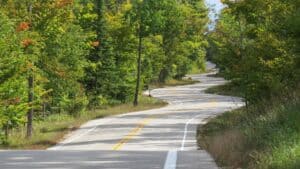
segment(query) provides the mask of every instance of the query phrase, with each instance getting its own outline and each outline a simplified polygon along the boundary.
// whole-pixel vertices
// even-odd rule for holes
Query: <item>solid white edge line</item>
[[[183,138],[182,141],[180,150],[183,151],[185,147],[185,143],[187,135],[188,129],[189,124],[194,120],[203,114],[199,114],[195,116],[188,121],[187,121],[185,125]],[[233,109],[240,107],[242,106],[238,106]],[[235,103],[233,100],[232,102],[235,104]]]
[[[61,149],[64,145],[69,143],[77,139],[78,139],[83,136],[86,135],[91,132],[97,128],[101,125],[104,124],[108,124],[111,120],[107,122],[102,123],[104,122],[98,124],[94,127],[90,129],[89,130],[82,133],[77,136],[72,138],[73,137],[66,138],[64,141],[57,144],[53,146],[48,148],[47,150],[57,150]],[[128,113],[118,115],[110,116],[113,118],[121,118],[130,114],[130,115],[134,115],[135,113],[146,112],[150,112],[158,110],[158,109],[163,110],[169,106],[167,104],[167,106],[160,108],[153,109],[147,110],[139,111]],[[82,127],[90,121],[87,122],[79,127],[77,130],[80,130],[81,128]],[[101,119],[103,120],[107,118],[105,118],[94,119],[96,120],[100,120]],[[93,121],[92,119],[91,121]]]
[[[164,169],[176,169],[177,159],[177,152],[176,150],[172,150],[168,152],[164,166]]]
[[[198,117],[202,115],[203,114],[199,114],[195,116],[188,121],[185,125],[184,133],[181,145],[181,149],[179,150],[183,151],[184,150],[186,138],[188,129],[188,125],[194,120]]]
[[[58,150],[64,146],[64,145],[69,143],[77,139],[78,139],[83,136],[91,132],[97,128],[99,126],[96,126],[92,128],[87,131],[80,134],[76,137],[70,138],[68,141],[68,138],[65,142],[59,143],[55,146],[53,147],[48,148],[48,150]]]

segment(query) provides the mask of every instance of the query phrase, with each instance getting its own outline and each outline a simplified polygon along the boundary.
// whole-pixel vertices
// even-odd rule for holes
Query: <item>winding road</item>
[[[204,92],[207,88],[226,83],[224,79],[211,76],[217,72],[214,64],[207,62],[207,68],[210,69],[210,73],[187,76],[200,82],[192,85],[180,86],[157,89],[151,91],[152,96],[166,101],[170,104],[162,108],[130,113],[89,121],[77,130],[69,134],[64,141],[55,146],[43,151],[4,151],[0,152],[0,168],[4,169],[74,169],[180,169],[217,169],[215,162],[205,150],[198,150],[196,139],[196,129],[198,124],[204,124],[208,119],[226,111],[234,109],[244,105],[240,98],[210,94]]]

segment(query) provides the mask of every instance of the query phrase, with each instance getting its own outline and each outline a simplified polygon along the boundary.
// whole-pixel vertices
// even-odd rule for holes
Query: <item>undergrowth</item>
[[[34,129],[32,138],[28,139],[25,138],[26,134],[26,125],[13,130],[5,144],[0,144],[0,148],[5,149],[44,149],[54,145],[58,143],[67,133],[76,129],[82,124],[90,120],[118,114],[131,112],[149,109],[158,108],[167,104],[162,101],[150,97],[142,96],[140,98],[140,102],[138,106],[133,106],[132,103],[127,103],[90,111],[86,111],[77,116],[73,116],[68,114],[55,114],[47,116],[45,119],[34,120]]]
[[[248,109],[244,108],[225,113],[211,120],[207,124],[198,127],[197,137],[199,146],[209,151],[221,167],[228,169],[234,168],[257,169],[300,169],[300,113],[299,92],[296,92],[292,98],[284,99],[278,98],[271,100],[263,101],[259,104],[251,105]]]

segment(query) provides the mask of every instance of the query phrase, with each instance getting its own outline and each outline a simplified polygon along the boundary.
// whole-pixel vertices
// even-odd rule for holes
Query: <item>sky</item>
[[[215,23],[218,18],[218,16],[223,8],[224,8],[224,4],[221,3],[221,0],[205,0],[206,5],[208,6],[210,11],[209,13],[209,17],[211,21],[211,23],[209,25],[209,30],[213,30],[215,27]]]

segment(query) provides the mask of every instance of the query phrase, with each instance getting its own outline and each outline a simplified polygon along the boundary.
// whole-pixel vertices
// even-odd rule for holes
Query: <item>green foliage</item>
[[[246,98],[247,107],[231,112],[226,113],[212,120],[207,124],[201,127],[199,134],[204,147],[210,151],[220,164],[230,168],[239,168],[278,169],[282,168],[291,169],[299,168],[300,151],[299,124],[299,84],[300,80],[299,75],[300,68],[299,61],[299,23],[299,1],[288,0],[284,1],[278,0],[250,0],[236,1],[224,0],[227,6],[223,11],[220,19],[215,30],[208,35],[209,39],[209,45],[208,54],[211,59],[216,62],[220,69],[222,75],[231,80],[231,83],[224,86],[210,89],[209,92],[216,92],[220,94],[235,95]]]
[[[59,107],[59,109],[65,109],[71,113],[84,110],[86,104],[84,92],[79,81],[84,74],[83,68],[86,62],[84,57],[87,50],[85,35],[81,27],[75,24],[76,21],[69,3],[64,4],[60,1],[36,2],[30,1],[22,3],[16,1],[2,2],[0,12],[6,14],[0,19],[4,19],[3,24],[4,29],[0,29],[8,32],[1,33],[0,41],[4,43],[0,45],[3,49],[1,55],[1,68],[4,74],[0,76],[3,81],[0,86],[1,94],[0,105],[1,113],[6,117],[0,118],[1,122],[5,120],[5,125],[1,124],[1,127],[4,128],[7,134],[9,129],[17,127],[25,122],[25,114],[29,108],[33,108],[36,113],[42,111],[43,103],[49,111],[53,110],[52,107]],[[31,75],[34,80],[34,94],[33,102],[28,102],[28,79]],[[70,101],[70,105],[63,107],[60,104],[67,96]]]
[[[275,95],[279,95],[283,92],[298,87],[300,78],[299,77],[299,35],[297,35],[297,24],[299,24],[299,20],[295,18],[299,13],[299,4],[295,1],[278,1],[246,0],[234,3],[230,1],[226,1],[228,7],[223,12],[220,20],[215,31],[210,34],[210,55],[213,54],[213,60],[218,63],[221,71],[225,77],[235,82],[244,92],[244,96],[248,102],[254,103],[265,97],[269,98]]]
[[[89,63],[86,69],[86,75],[84,79],[84,84],[90,99],[91,106],[99,106],[99,97],[105,100],[118,100],[124,102],[132,99],[136,80],[135,75],[137,70],[136,57],[138,54],[138,40],[140,36],[142,40],[142,78],[141,85],[146,86],[155,81],[164,81],[169,78],[176,78],[181,79],[188,71],[192,69],[192,64],[203,69],[205,52],[204,48],[206,44],[203,35],[207,21],[206,10],[202,1],[197,1],[197,3],[176,3],[173,1],[166,0],[156,1],[149,1],[115,2],[96,1],[97,3],[92,4],[85,2],[81,3],[89,5],[80,9],[85,12],[86,18],[82,24],[86,31],[91,31],[96,36],[89,40],[97,46],[92,46],[90,53],[87,57]],[[165,46],[168,37],[170,42],[175,41],[171,45]],[[180,35],[180,38],[175,37],[174,34]],[[171,27],[173,31],[171,35],[170,33]],[[175,18],[174,14],[180,16]],[[89,28],[84,25],[91,25]]]
[[[299,135],[300,131],[299,124],[300,116],[299,112],[300,108],[299,99],[299,91],[294,93],[295,96],[286,101],[277,98],[272,100],[266,100],[259,104],[249,106],[248,111],[244,108],[223,114],[212,120],[200,128],[198,134],[201,146],[209,150],[217,160],[220,166],[226,166],[230,168],[241,168],[250,169],[254,168],[261,169],[295,169],[299,167],[300,149],[300,139]]]
[[[0,11],[0,135],[4,134],[1,131],[1,130],[6,132],[6,136],[8,131],[8,130],[14,127],[17,127],[20,123],[24,121],[24,116],[26,112],[28,107],[26,103],[26,80],[25,78],[26,70],[23,69],[26,65],[26,59],[22,52],[20,45],[20,40],[15,34],[15,30],[13,21]],[[0,141],[4,139],[2,138]]]
[[[203,68],[206,42],[204,36],[207,20],[207,12],[203,0],[177,2],[172,0],[123,1],[115,0],[111,1],[101,0],[51,0],[47,1],[27,0],[22,1],[16,0],[0,1],[0,135],[9,135],[11,131],[27,123],[26,112],[33,109],[34,119],[42,119],[52,114],[69,114],[76,117],[84,112],[88,108],[96,108],[128,102],[133,99],[135,88],[137,69],[138,44],[140,36],[142,40],[141,49],[141,89],[145,88],[155,82],[160,82],[174,78],[181,79],[188,72],[196,67]],[[29,101],[29,93],[33,94],[33,101]],[[28,85],[32,78],[33,85]]]
[[[26,131],[26,127],[21,126],[13,132],[12,131],[11,136],[5,143],[1,144],[1,138],[2,136],[0,132],[0,148],[19,149],[45,149],[56,144],[62,139],[63,139],[64,135],[72,131],[80,126],[87,121],[108,116],[137,111],[140,111],[149,109],[158,108],[167,104],[165,102],[150,97],[142,96],[140,102],[139,106],[135,107],[130,103],[121,104],[113,106],[107,106],[103,108],[95,110],[81,112],[76,116],[71,115],[63,113],[59,114],[52,114],[42,119],[44,120],[36,120],[35,123],[34,134],[32,138],[28,139],[24,138]]]
[[[63,96],[60,101],[59,104],[62,111],[70,114],[76,116],[80,115],[83,111],[84,112],[88,103],[87,97],[76,94],[73,98],[68,96]]]
[[[185,3],[179,4],[174,1],[170,1],[166,0],[163,7],[168,10],[163,11],[164,21],[165,24],[162,30],[162,35],[163,41],[162,46],[165,54],[165,58],[163,63],[164,67],[160,70],[159,81],[163,82],[169,77],[180,79],[192,68],[191,66],[193,62],[199,63],[199,68],[203,67],[205,41],[203,35],[205,31],[205,27],[204,26],[207,22],[207,12],[203,1],[194,1],[194,3]]]

